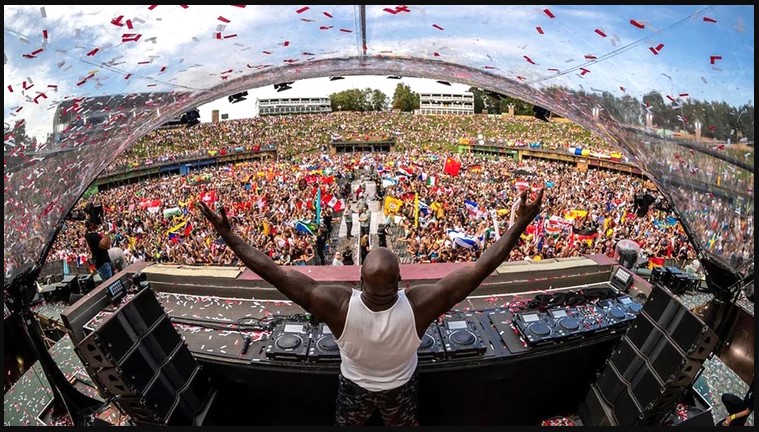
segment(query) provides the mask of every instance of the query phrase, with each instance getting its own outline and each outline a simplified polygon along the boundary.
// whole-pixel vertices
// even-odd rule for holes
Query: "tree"
[[[396,87],[393,98],[392,108],[407,112],[411,112],[414,110],[419,108],[420,104],[420,98],[419,94],[411,91],[410,86],[399,83]]]
[[[375,89],[371,95],[371,111],[386,111],[388,104],[388,97],[381,91]]]
[[[474,113],[479,114],[483,112],[484,107],[483,94],[484,94],[482,90],[475,87],[471,87],[467,90],[472,93],[474,97]]]

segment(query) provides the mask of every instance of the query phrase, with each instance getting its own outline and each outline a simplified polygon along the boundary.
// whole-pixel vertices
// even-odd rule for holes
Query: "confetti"
[[[555,16],[549,9],[544,9],[543,11],[548,17],[552,19],[556,17]]]
[[[40,13],[42,18],[46,18],[46,11],[45,7],[40,7]]]
[[[124,25],[121,21],[122,20],[124,16],[122,15],[120,16],[118,16],[118,17],[111,20],[111,24],[115,25],[120,27]]]
[[[328,30],[333,28],[335,26],[320,26],[319,30]]]
[[[433,52],[433,56],[438,57],[441,55],[437,52]]]
[[[393,15],[397,14],[399,12],[397,12],[393,9],[387,8],[385,8],[382,10]]]
[[[654,47],[649,47],[649,49],[654,55],[658,55],[658,53]]]
[[[286,47],[290,45],[290,42],[288,41],[284,41],[283,43],[283,47],[284,46]]]
[[[432,28],[433,27],[439,30],[443,31],[445,29],[437,24],[432,24]]]
[[[128,19],[126,22],[127,28],[131,30],[132,28],[133,30],[133,25],[131,20]]]
[[[718,55],[713,55],[711,56],[710,57],[710,64],[715,64],[717,60],[721,60],[722,58],[722,56]]]
[[[524,59],[529,63],[534,65],[536,64],[531,58],[527,56],[523,56]]]
[[[324,15],[329,18],[333,18],[333,17],[330,13],[326,12],[323,12],[323,16]]]
[[[645,25],[633,19],[631,19],[630,22],[630,24],[640,29],[644,29],[645,27]]]
[[[237,34],[231,34],[230,35],[226,35],[225,34],[224,39],[234,38],[238,36]]]
[[[544,35],[544,33],[543,29],[539,26],[537,26],[536,29],[538,33],[542,35],[543,33]]]
[[[704,22],[715,23],[718,21],[712,18],[704,16],[703,19]]]
[[[580,68],[581,72],[580,75],[582,76],[588,73],[590,73],[590,70],[589,70],[585,68]]]
[[[216,19],[218,20],[225,23],[230,23],[230,20],[229,20],[222,16],[220,16]]]
[[[340,29],[339,30],[339,31],[347,33],[352,33],[352,30],[343,28],[342,28]]]
[[[584,58],[588,60],[596,60],[597,58],[596,56],[592,55],[585,55]]]
[[[625,87],[621,86],[619,87],[622,92],[625,92]]]
[[[299,14],[300,14],[310,9],[310,7],[306,6],[296,10],[296,13]]]
[[[96,48],[92,50],[85,55],[89,56],[94,56],[99,50],[99,48]]]
[[[148,10],[152,10],[156,8],[158,6],[156,5],[150,5],[148,8]]]
[[[593,31],[602,37],[606,38],[608,36],[602,30],[597,28]]]
[[[185,8],[183,9],[187,9],[190,7],[187,5],[181,5],[180,3],[180,7]]]
[[[47,40],[48,38],[48,31],[45,29],[44,28],[42,32],[43,38],[43,39]]]
[[[557,68],[548,68],[547,70],[550,71],[555,72],[557,73],[561,71]]]
[[[661,50],[664,46],[664,44],[660,44],[662,43],[658,44],[655,48],[656,51],[658,52],[662,51]]]
[[[234,7],[244,8],[247,6],[245,5],[230,5]]]

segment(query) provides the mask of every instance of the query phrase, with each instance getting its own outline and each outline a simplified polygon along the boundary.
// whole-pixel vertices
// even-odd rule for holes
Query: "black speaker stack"
[[[76,347],[76,351],[104,396],[108,397],[139,425],[201,425],[215,394],[211,381],[197,362],[175,328],[151,289],[144,289],[126,301],[96,328]]]
[[[688,395],[697,374],[717,343],[717,337],[711,329],[662,286],[653,285],[651,293],[639,314],[614,350],[581,404],[578,412],[585,425],[597,426],[612,425],[659,425],[680,401]]]

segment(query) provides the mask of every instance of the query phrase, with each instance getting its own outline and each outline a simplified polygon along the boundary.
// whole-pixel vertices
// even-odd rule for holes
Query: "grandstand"
[[[329,97],[317,97],[313,98],[277,98],[257,99],[256,104],[259,115],[263,116],[270,115],[296,114],[311,113],[329,113],[332,111]]]

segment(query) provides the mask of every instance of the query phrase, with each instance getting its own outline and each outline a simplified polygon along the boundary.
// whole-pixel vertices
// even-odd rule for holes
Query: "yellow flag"
[[[419,206],[418,193],[415,192],[415,196],[414,203],[415,201],[414,220],[414,226],[418,228],[418,220]]]

